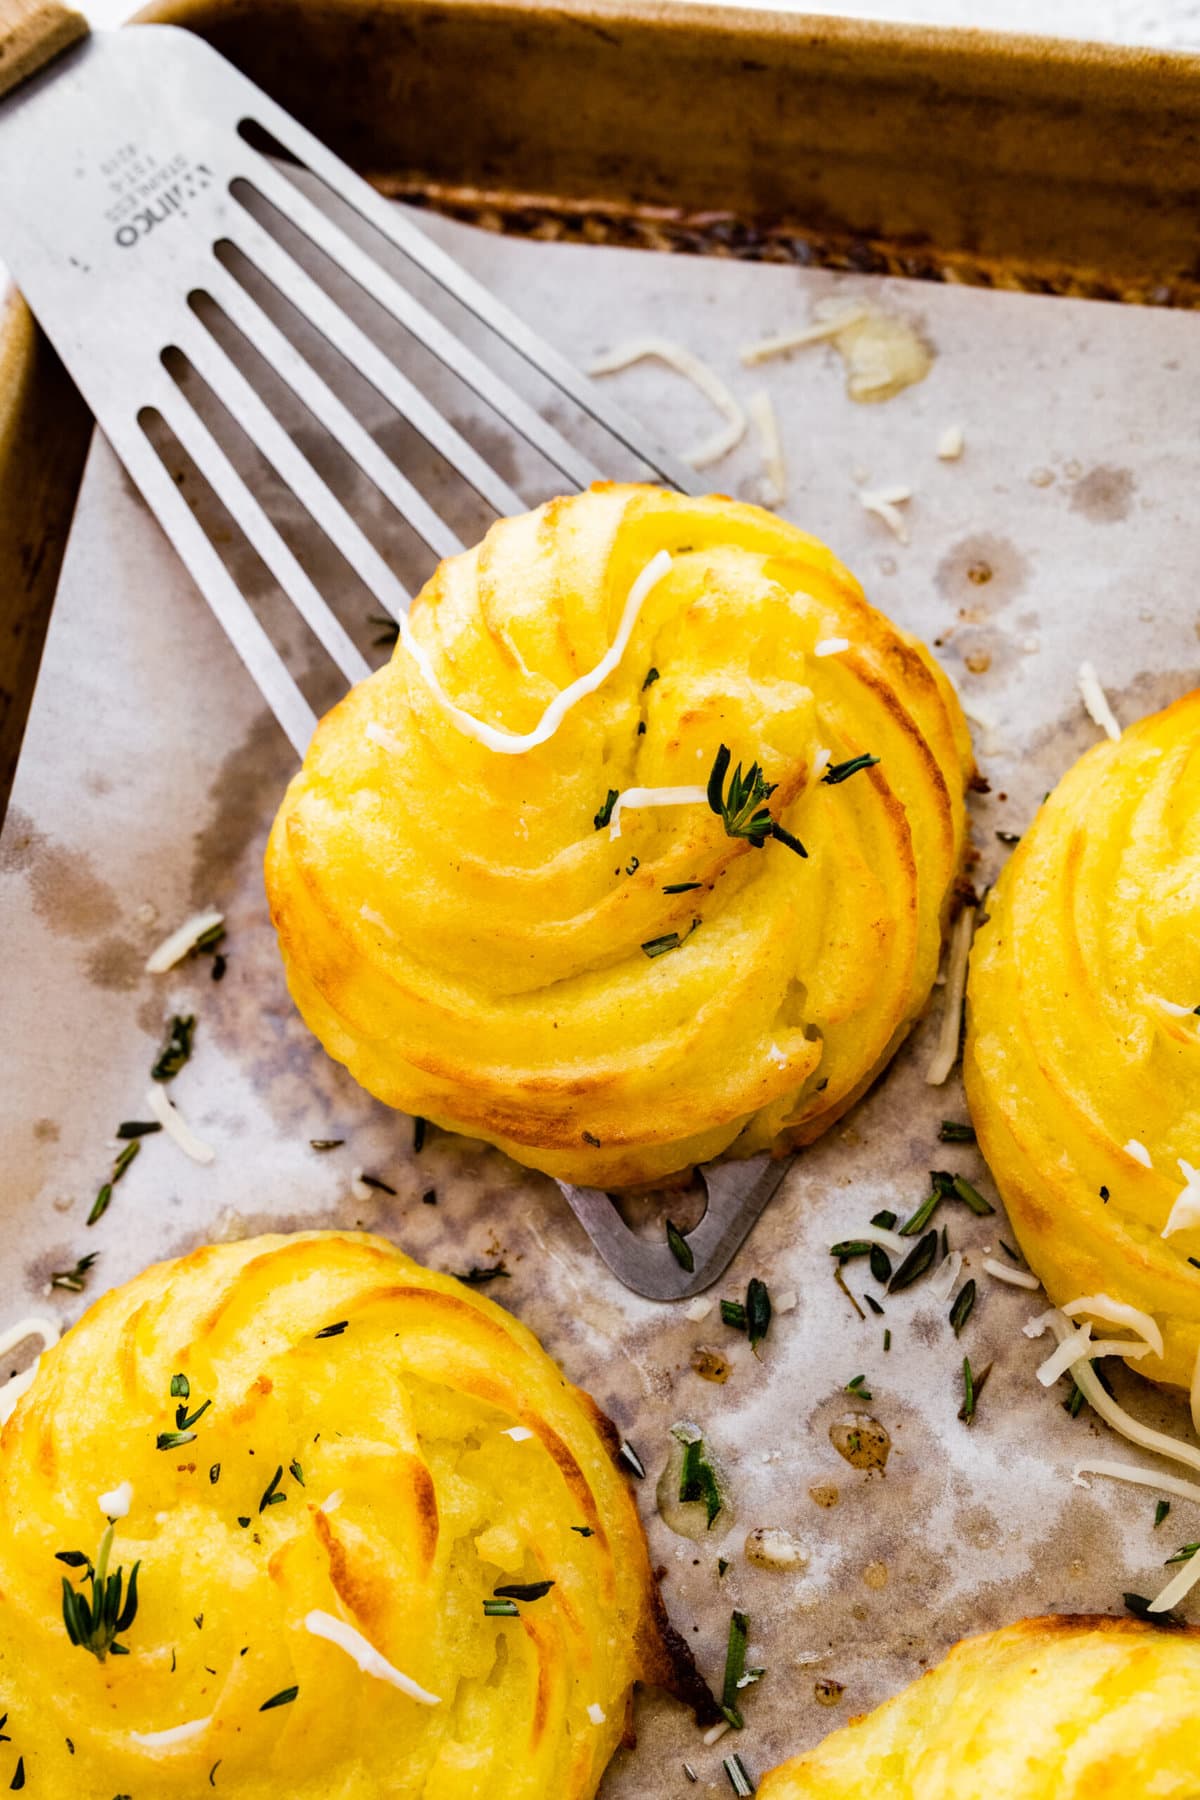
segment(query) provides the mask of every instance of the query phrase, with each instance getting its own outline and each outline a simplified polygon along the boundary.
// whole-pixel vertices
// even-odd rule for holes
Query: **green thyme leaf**
[[[741,1302],[722,1299],[720,1303],[720,1310],[723,1323],[732,1328],[745,1332],[748,1327],[747,1315],[745,1307]]]
[[[922,1237],[901,1263],[889,1282],[888,1293],[899,1292],[911,1286],[926,1273],[932,1264],[938,1248],[938,1234],[936,1230],[930,1230]]]
[[[341,1335],[348,1328],[348,1320],[342,1320],[322,1328],[313,1336],[317,1339],[323,1339]]]
[[[496,1617],[519,1617],[519,1610],[515,1602],[509,1599],[491,1600],[484,1599],[483,1604],[483,1611],[485,1616]]]
[[[162,1083],[172,1080],[186,1064],[192,1053],[196,1020],[194,1015],[174,1015],[170,1022],[165,1040],[157,1058],[150,1071],[152,1080]]]
[[[949,1313],[949,1320],[956,1336],[960,1334],[975,1305],[977,1290],[974,1278],[967,1281],[954,1300]]]
[[[260,1516],[267,1507],[282,1503],[286,1501],[287,1496],[277,1491],[283,1476],[283,1466],[279,1465],[265,1490],[259,1502],[258,1511]]]
[[[746,1301],[747,1333],[752,1351],[756,1350],[759,1343],[763,1341],[768,1333],[772,1315],[772,1306],[766,1286],[759,1278],[752,1278],[748,1284]]]
[[[493,1591],[496,1598],[527,1602],[532,1602],[544,1597],[556,1584],[553,1578],[536,1582],[521,1584],[517,1583],[498,1586]]]
[[[695,1266],[694,1254],[684,1234],[672,1220],[666,1219],[666,1237],[668,1245],[675,1259],[688,1274],[694,1272]]]
[[[1191,1542],[1180,1547],[1166,1562],[1164,1566],[1171,1566],[1188,1562],[1200,1551],[1200,1542]],[[1156,1525],[1161,1522],[1156,1516]],[[1160,1502],[1160,1506],[1166,1503]]]
[[[1154,1528],[1158,1529],[1170,1513],[1171,1505],[1169,1501],[1160,1499],[1156,1504],[1154,1522]]]
[[[157,1121],[140,1121],[134,1120],[121,1122],[117,1127],[115,1135],[118,1139],[125,1140],[134,1139],[157,1133],[162,1130],[162,1125]]]
[[[50,1283],[51,1287],[75,1293],[84,1291],[87,1275],[97,1259],[98,1253],[91,1253],[80,1258],[73,1269],[52,1273]]]
[[[113,1194],[113,1185],[111,1181],[103,1184],[100,1188],[86,1221],[86,1226],[91,1226],[98,1222],[105,1214],[111,1202]]]
[[[749,1629],[748,1616],[735,1609],[731,1615],[721,1701],[721,1711],[731,1727],[741,1730],[744,1726],[744,1719],[737,1703],[739,1688],[744,1671]]]
[[[270,1698],[260,1706],[259,1711],[264,1712],[293,1703],[298,1696],[299,1688],[298,1684],[284,1689]]]
[[[872,1276],[881,1283],[886,1285],[890,1280],[892,1273],[892,1266],[889,1257],[881,1244],[872,1244],[869,1253],[869,1265]]]
[[[947,1143],[964,1143],[968,1144],[976,1142],[976,1131],[972,1124],[943,1119],[939,1127],[938,1135],[939,1141]]]
[[[610,823],[613,809],[619,797],[619,790],[611,789],[607,791],[606,797],[594,817],[594,828],[598,831]]]
[[[642,685],[643,692],[660,679],[660,675],[658,669],[652,666],[648,671]]]
[[[176,1430],[157,1434],[156,1447],[159,1451],[166,1451],[181,1448],[194,1441],[197,1435],[194,1431],[186,1430]]]
[[[169,1392],[172,1398],[181,1398],[187,1400],[190,1396],[190,1383],[186,1374],[176,1373],[171,1379]]]
[[[140,1139],[134,1139],[128,1143],[115,1159],[111,1179],[114,1184],[120,1180],[126,1171],[129,1165],[141,1151],[142,1145]]]
[[[724,1507],[715,1471],[706,1453],[702,1436],[694,1427],[680,1425],[672,1428],[672,1435],[684,1446],[678,1498],[683,1503],[703,1503],[706,1510],[706,1523],[709,1530]]]
[[[189,1431],[212,1405],[211,1399],[203,1402],[201,1406],[189,1415],[186,1404],[182,1403],[176,1408],[176,1427],[179,1432]]]
[[[822,782],[827,785],[837,785],[845,781],[855,774],[879,763],[879,757],[869,754],[861,754],[840,763],[828,765],[821,778]]]
[[[662,888],[662,892],[666,895],[675,895],[695,890],[702,887],[704,883],[697,881],[685,882],[667,885]]]
[[[944,1196],[935,1186],[934,1190],[921,1204],[906,1222],[899,1227],[899,1235],[906,1237],[915,1236],[924,1230]]]

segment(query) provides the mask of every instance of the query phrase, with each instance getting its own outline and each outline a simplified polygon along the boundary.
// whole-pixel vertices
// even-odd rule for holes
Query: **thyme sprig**
[[[838,785],[857,773],[878,764],[880,760],[877,756],[868,753],[858,755],[840,763],[833,763],[827,766],[821,778],[822,782],[827,785]]]
[[[72,1566],[86,1566],[84,1580],[92,1586],[90,1602],[81,1589],[73,1588],[67,1575],[62,1577],[62,1609],[65,1628],[72,1644],[90,1651],[102,1663],[108,1654],[129,1655],[128,1647],[116,1641],[134,1622],[138,1608],[138,1577],[140,1560],[132,1566],[127,1587],[122,1566],[110,1574],[109,1565],[116,1523],[111,1519],[102,1538],[95,1563],[78,1551],[58,1553],[58,1559]]]
[[[169,1024],[165,1040],[157,1058],[150,1071],[152,1081],[163,1083],[172,1080],[189,1060],[192,1053],[196,1020],[195,1015],[174,1015]]]
[[[83,1293],[88,1274],[97,1259],[98,1253],[90,1253],[80,1258],[72,1270],[54,1272],[51,1276],[50,1287],[74,1293]]]
[[[731,751],[724,743],[719,747],[707,784],[707,800],[710,810],[720,818],[729,837],[746,839],[753,847],[762,849],[770,838],[776,839],[805,859],[808,853],[803,844],[775,820],[765,803],[779,786],[766,781],[757,761],[744,773],[740,762],[730,775]]]

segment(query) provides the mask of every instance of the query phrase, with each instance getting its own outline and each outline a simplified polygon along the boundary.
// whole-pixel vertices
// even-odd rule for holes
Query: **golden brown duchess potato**
[[[875,1712],[832,1734],[815,1750],[773,1770],[759,1785],[760,1800],[1149,1800],[1195,1800],[1200,1791],[1196,1720],[1200,1711],[1200,1631],[1166,1631],[1131,1619],[1050,1617],[1030,1620],[957,1644],[945,1661]]]
[[[1200,1341],[1200,1211],[1200,1187],[1180,1206],[1192,1166],[1200,1163],[1200,890],[1200,694],[1199,690],[1090,750],[1060,782],[1023,838],[988,902],[989,919],[976,938],[970,967],[965,1081],[977,1134],[1029,1263],[1058,1305],[1100,1292],[1152,1315],[1163,1333],[1165,1353],[1136,1363],[1145,1376],[1185,1386],[1191,1384]]]
[[[210,1789],[236,1800],[587,1800],[627,1730],[632,1683],[641,1679],[687,1685],[691,1665],[663,1620],[635,1507],[614,1461],[613,1429],[517,1321],[485,1298],[368,1235],[311,1233],[208,1248],[148,1272],[100,1300],[52,1352],[0,1437],[0,1710],[7,1712],[0,1781],[6,1788],[21,1756],[28,1794],[52,1800],[193,1800]],[[62,1586],[91,1597],[83,1555],[97,1560],[106,1513],[117,1514],[108,1572],[123,1569],[122,1615],[133,1563],[140,1562],[137,1611],[102,1659],[65,1628]],[[486,1616],[483,1602],[516,1583],[515,1616]]]
[[[390,1104],[499,1145],[520,1161],[576,1182],[620,1187],[655,1180],[705,1158],[811,1141],[844,1111],[884,1066],[929,995],[964,841],[964,785],[972,768],[966,728],[950,686],[921,645],[870,608],[853,578],[818,541],[762,510],[717,497],[696,501],[650,487],[602,486],[495,525],[479,547],[445,562],[412,606],[412,629],[445,692],[467,714],[514,733],[530,733],[555,695],[596,666],[613,643],[632,588],[659,551],[670,553],[614,672],[568,712],[554,737],[522,754],[499,753],[461,730],[404,646],[325,718],[276,818],[265,865],[268,891],[292,993],[309,1026],[367,1089]],[[622,810],[619,837],[603,822],[612,796],[635,787],[705,787],[722,744],[745,769],[757,761],[774,787],[769,813],[807,847],[807,860],[776,838],[757,848],[700,801]],[[880,760],[839,782],[821,780],[823,768],[866,755]]]

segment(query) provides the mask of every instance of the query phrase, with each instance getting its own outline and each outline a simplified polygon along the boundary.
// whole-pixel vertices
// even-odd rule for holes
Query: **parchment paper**
[[[1157,1592],[1164,1556],[1198,1530],[1184,1502],[1155,1534],[1151,1493],[1069,1480],[1081,1454],[1138,1454],[1040,1389],[1032,1372],[1047,1350],[1019,1334],[1039,1299],[996,1286],[978,1266],[1005,1221],[942,1212],[981,1289],[974,1316],[957,1342],[926,1282],[862,1322],[834,1284],[828,1247],[885,1206],[904,1215],[927,1193],[929,1167],[959,1168],[993,1195],[974,1149],[936,1143],[938,1120],[966,1117],[957,1077],[939,1091],[923,1083],[941,999],[880,1084],[843,1124],[802,1157],[716,1295],[741,1293],[753,1273],[800,1303],[774,1321],[759,1363],[714,1312],[702,1322],[626,1294],[602,1268],[552,1185],[479,1146],[433,1133],[415,1156],[410,1123],[370,1101],[310,1038],[287,999],[261,887],[264,835],[292,764],[287,744],[102,442],[93,448],[0,860],[2,1080],[0,1084],[0,1322],[33,1308],[72,1321],[103,1288],[206,1239],[314,1223],[384,1230],[425,1262],[456,1271],[502,1258],[511,1274],[491,1287],[616,1419],[651,1471],[639,1494],[672,1615],[719,1686],[730,1607],[750,1613],[752,1661],[768,1673],[745,1698],[746,1731],[708,1748],[683,1710],[655,1695],[639,1701],[640,1747],[612,1764],[605,1797],[728,1791],[720,1758],[735,1746],[755,1775],[905,1684],[960,1635],[1039,1611],[1120,1610],[1122,1589]],[[785,512],[832,543],[879,605],[935,644],[973,712],[990,795],[973,803],[982,884],[1003,861],[996,829],[1020,831],[1043,793],[1097,735],[1075,692],[1079,660],[1091,657],[1122,721],[1161,706],[1196,682],[1197,319],[1183,315],[624,251],[512,242],[426,218],[426,226],[579,360],[646,330],[673,335],[708,357],[743,394],[766,384],[778,408],[791,471]],[[806,321],[811,304],[833,292],[867,296],[915,321],[937,353],[928,379],[882,407],[852,405],[835,352],[821,347],[748,374],[735,360],[741,341]],[[98,1227],[84,1228],[119,1119],[143,1115],[148,1069],[172,1010],[197,1013],[196,1051],[171,1093],[218,1155],[212,1168],[194,1167],[164,1136],[148,1140]],[[671,1423],[695,1419],[731,1475],[737,1519],[719,1552],[669,1533],[653,1507]],[[203,958],[156,979],[141,973],[146,951],[198,904],[226,912],[228,974],[216,985]],[[619,379],[626,399],[678,447],[711,425],[705,403],[674,376],[648,368]],[[854,1409],[875,1414],[895,1440],[885,1477],[854,1472],[831,1447],[829,1424]],[[812,1560],[802,1576],[749,1568],[739,1552],[746,1529],[777,1524],[802,1539]],[[870,487],[910,483],[907,548],[861,508],[859,476]],[[1145,1417],[1184,1430],[1184,1409],[1118,1370],[1116,1388]],[[962,1353],[995,1366],[972,1430],[958,1421]],[[713,486],[754,498],[760,467],[750,442],[713,472]],[[719,1344],[736,1365],[726,1387],[704,1383],[688,1367],[696,1343]],[[48,1277],[98,1250],[86,1297],[47,1292]],[[967,433],[961,461],[937,461],[938,435],[955,422]],[[397,1189],[353,1198],[355,1166]],[[845,1684],[834,1708],[816,1702],[818,1677]],[[865,1406],[842,1390],[860,1372],[874,1398]],[[838,1505],[819,1508],[810,1487],[836,1485]],[[855,1293],[873,1286],[860,1262],[845,1271]],[[345,1137],[344,1149],[317,1155],[309,1138]]]

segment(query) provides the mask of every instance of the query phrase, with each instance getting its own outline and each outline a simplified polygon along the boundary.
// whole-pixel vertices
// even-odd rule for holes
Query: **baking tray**
[[[310,1223],[377,1227],[436,1268],[506,1267],[491,1286],[609,1411],[649,1466],[642,1504],[670,1610],[711,1679],[719,1682],[730,1607],[750,1613],[753,1662],[767,1667],[735,1745],[756,1774],[910,1680],[957,1636],[1039,1610],[1113,1611],[1124,1588],[1155,1592],[1161,1560],[1196,1524],[1178,1502],[1170,1544],[1152,1532],[1153,1496],[1071,1484],[1074,1462],[1112,1440],[1041,1392],[1032,1373],[1043,1352],[1019,1331],[1038,1301],[987,1281],[980,1259],[1006,1233],[1002,1216],[947,1220],[981,1296],[961,1341],[925,1285],[868,1315],[862,1264],[845,1271],[859,1310],[834,1283],[829,1247],[885,1206],[904,1214],[925,1195],[929,1167],[959,1168],[995,1197],[973,1149],[938,1144],[938,1121],[965,1117],[960,1087],[924,1084],[938,1006],[860,1107],[801,1158],[717,1293],[737,1294],[753,1274],[798,1303],[775,1318],[760,1361],[718,1322],[629,1296],[602,1269],[551,1184],[477,1145],[433,1132],[417,1150],[410,1125],[364,1096],[312,1041],[288,1002],[261,888],[261,847],[292,761],[286,745],[102,442],[91,450],[0,855],[4,972],[0,1001],[0,1215],[11,1247],[0,1271],[0,1319],[36,1308],[72,1320],[85,1302],[46,1288],[51,1273],[98,1249],[90,1294],[203,1239]],[[742,391],[767,384],[780,415],[791,470],[786,512],[836,546],[879,605],[934,644],[965,695],[991,792],[972,801],[983,886],[1051,783],[1096,735],[1075,691],[1080,657],[1093,658],[1124,721],[1165,703],[1197,682],[1196,607],[1191,593],[1197,321],[1187,313],[727,258],[649,256],[620,247],[489,235],[431,213],[427,228],[579,360],[654,326],[708,356]],[[830,297],[869,299],[917,327],[935,353],[928,379],[880,407],[853,406],[835,352],[817,348],[747,378],[736,365],[741,341],[796,323]],[[197,1013],[197,1054],[173,1088],[181,1109],[218,1149],[212,1169],[191,1166],[159,1138],[146,1147],[97,1228],[84,1227],[117,1119],[137,1114],[166,1014]],[[637,1752],[620,1752],[604,1785],[606,1800],[658,1792],[728,1792],[719,1758],[677,1705],[644,1695]],[[653,1506],[672,1422],[694,1418],[729,1473],[734,1512],[700,1545],[670,1533]],[[227,914],[229,967],[218,984],[200,960],[154,982],[141,971],[147,949],[194,906],[214,901]],[[672,376],[648,370],[621,377],[628,400],[680,446],[706,423],[702,402]],[[855,1410],[877,1416],[893,1439],[885,1473],[853,1470],[836,1454],[829,1428]],[[788,1529],[806,1548],[803,1572],[766,1571],[746,1564],[744,1534],[758,1526]],[[908,546],[862,509],[863,485],[911,484]],[[1151,1422],[1184,1430],[1183,1406],[1118,1372],[1116,1389]],[[972,1428],[958,1420],[962,1352],[994,1368]],[[713,473],[726,490],[752,497],[762,472],[749,443]],[[706,1384],[690,1368],[693,1349],[715,1342],[735,1365],[726,1386]],[[963,458],[939,463],[937,439],[954,422],[966,430]],[[354,1187],[357,1166],[395,1190]],[[318,1154],[309,1139],[333,1137],[346,1146]],[[845,1391],[863,1373],[870,1403]]]

